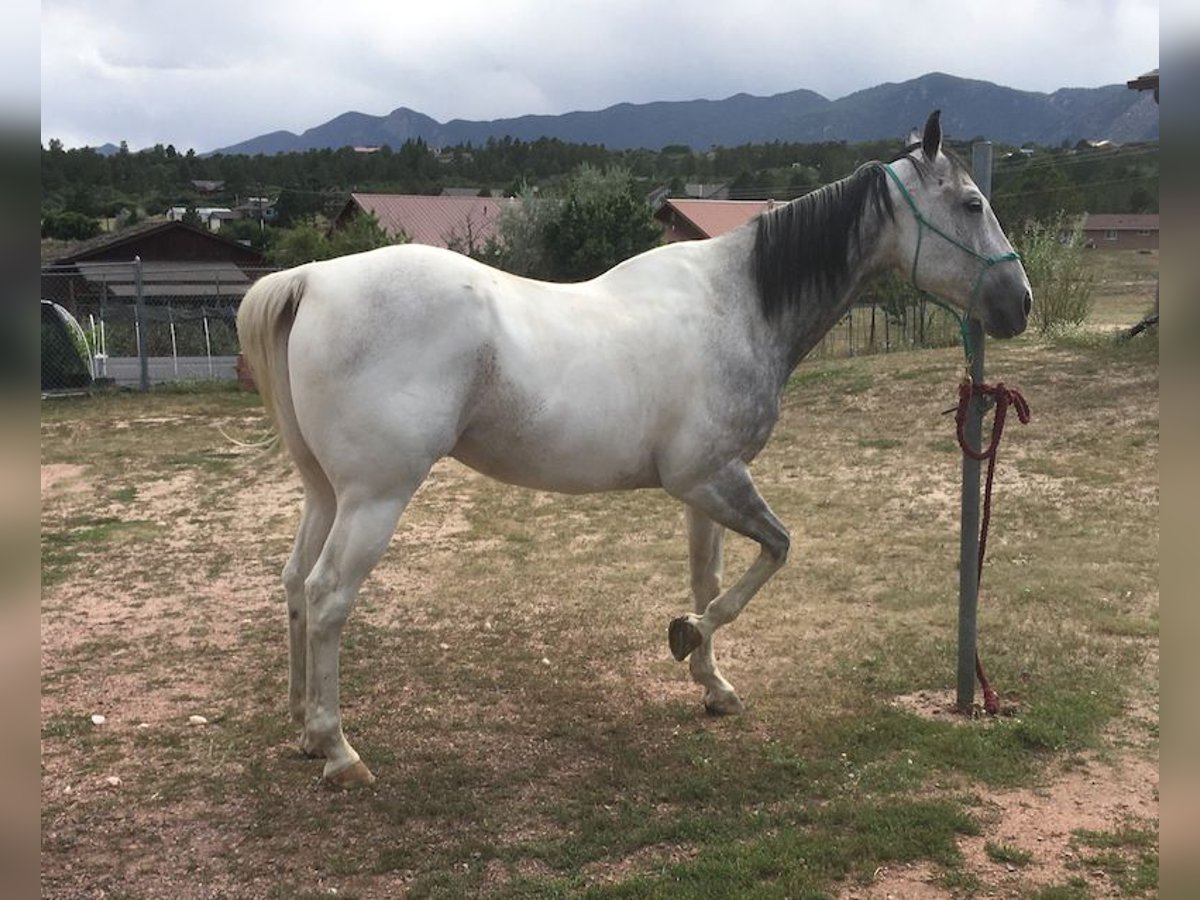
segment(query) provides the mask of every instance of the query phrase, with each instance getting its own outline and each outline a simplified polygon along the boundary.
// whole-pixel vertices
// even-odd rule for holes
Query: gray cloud
[[[42,6],[42,137],[57,137],[69,146],[127,140],[133,148],[164,142],[204,151],[276,129],[301,131],[351,109],[379,116],[404,105],[438,118],[492,119],[529,113],[553,113],[664,99],[721,98],[739,92],[766,95],[805,87],[834,98],[886,81],[902,81],[934,70],[1039,91],[1122,82],[1158,64],[1158,3],[1153,0],[1012,0],[1002,5],[940,0],[855,0],[823,5],[696,0],[682,8],[622,0],[576,2],[460,0],[452,4],[306,0],[273,3],[106,0],[47,0]]]

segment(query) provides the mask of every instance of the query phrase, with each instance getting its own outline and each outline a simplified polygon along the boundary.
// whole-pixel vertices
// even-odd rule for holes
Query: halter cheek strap
[[[974,306],[985,274],[994,266],[1000,263],[1020,260],[1020,255],[1015,251],[988,256],[980,253],[928,220],[920,211],[913,197],[889,163],[880,163],[881,166],[896,186],[911,210],[918,225],[918,237],[910,277],[913,286],[920,290],[917,280],[917,271],[924,233],[927,229],[979,261],[983,264],[975,281],[968,302],[968,309]]]

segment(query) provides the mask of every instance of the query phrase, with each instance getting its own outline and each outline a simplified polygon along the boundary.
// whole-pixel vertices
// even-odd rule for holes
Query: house
[[[136,295],[138,278],[133,261],[140,260],[142,296],[150,303],[194,304],[237,303],[267,261],[261,254],[244,245],[182,222],[150,221],[74,245],[42,270],[42,297],[60,303],[78,318],[89,312],[96,312],[105,306],[130,304]]]
[[[78,244],[61,253],[41,272],[41,298],[59,303],[90,332],[97,376],[113,379],[119,384],[140,384],[143,370],[151,381],[198,377],[235,377],[236,336],[233,320],[242,297],[253,281],[267,269],[267,261],[254,249],[181,221],[159,221],[143,223]],[[139,358],[139,348],[145,348],[145,369]]]
[[[1156,68],[1152,70],[1126,82],[1128,88],[1139,92],[1149,90],[1153,91],[1153,95],[1156,103],[1159,103],[1159,69]]]
[[[1138,250],[1159,249],[1159,214],[1090,214],[1085,215],[1082,227],[1082,236],[1085,246],[1116,250],[1134,249]]]
[[[256,196],[246,197],[246,201],[234,207],[234,212],[241,218],[250,219],[261,222],[274,222],[278,214],[276,203],[268,197]]]
[[[759,214],[773,208],[775,200],[698,200],[677,198],[665,200],[655,213],[655,218],[664,226],[664,240],[668,242],[709,238],[718,236],[743,225]]]
[[[727,183],[697,183],[689,182],[684,185],[684,193],[686,197],[695,199],[718,200],[729,199],[730,188]]]
[[[394,237],[404,234],[413,242],[457,250],[468,253],[483,247],[486,242],[497,235],[497,225],[501,211],[520,202],[509,198],[352,193],[350,199],[336,217],[332,228],[342,228],[359,215],[372,214],[387,234]]]
[[[194,211],[204,225],[211,231],[215,232],[220,230],[222,222],[241,218],[241,214],[225,207],[195,207]],[[187,214],[189,207],[181,206],[173,206],[168,209],[166,216],[168,221],[181,222]]]

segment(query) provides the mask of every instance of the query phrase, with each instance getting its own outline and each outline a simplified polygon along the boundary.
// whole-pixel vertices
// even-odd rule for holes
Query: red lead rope
[[[955,416],[958,442],[965,456],[978,461],[988,460],[978,552],[977,586],[981,581],[990,520],[992,491],[997,453],[1009,405],[1014,408],[1022,425],[1030,422],[1030,409],[1024,397],[1015,389],[1007,388],[1001,381],[995,385],[980,384],[964,379],[959,388],[959,403]],[[968,409],[972,396],[993,398],[995,404],[991,440],[987,448],[976,451],[967,444],[964,431]],[[999,697],[988,681],[983,669],[978,652],[976,652],[976,673],[983,692],[985,710],[991,715],[999,713]]]

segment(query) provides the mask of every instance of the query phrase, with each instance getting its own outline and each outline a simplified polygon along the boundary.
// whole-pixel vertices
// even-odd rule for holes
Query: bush
[[[1028,221],[1018,237],[1017,243],[1023,264],[1032,286],[1033,302],[1030,324],[1044,335],[1079,326],[1087,319],[1092,307],[1095,278],[1086,270],[1083,255],[1086,251],[1082,243],[1081,220],[1071,218],[1060,212],[1049,219]]]
[[[408,241],[406,234],[392,237],[381,227],[373,214],[359,215],[345,225],[330,232],[314,224],[303,224],[280,232],[267,251],[267,255],[275,265],[287,267],[373,249],[395,243],[404,243]]]
[[[656,246],[661,241],[661,231],[630,173],[622,169],[601,170],[584,163],[568,180],[561,197],[543,198],[522,191],[521,203],[503,213],[497,225],[498,237],[480,258],[519,275],[567,283],[592,278],[630,257]]]
[[[69,210],[61,212],[47,214],[42,221],[41,234],[42,238],[51,238],[63,240],[85,240],[97,236],[100,232],[100,225],[93,217]]]

